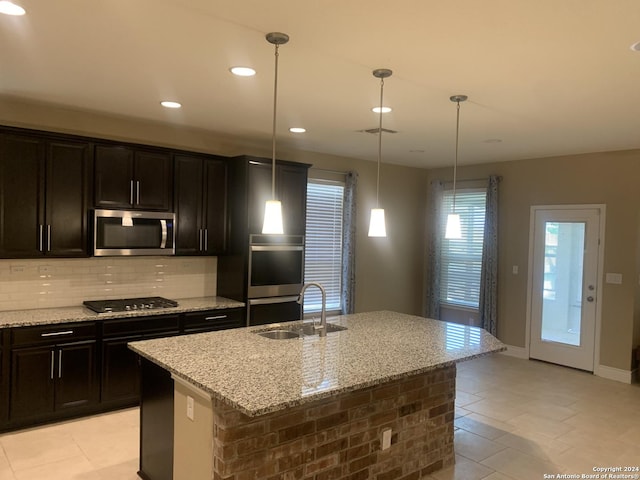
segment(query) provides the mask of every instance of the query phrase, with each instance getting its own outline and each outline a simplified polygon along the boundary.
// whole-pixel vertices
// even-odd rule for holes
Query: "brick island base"
[[[212,478],[216,480],[283,479],[318,480],[341,479],[358,480],[412,480],[426,477],[429,473],[454,464],[453,430],[456,369],[454,365],[379,385],[341,394],[257,417],[249,417],[217,400],[211,400],[213,429]],[[389,428],[392,432],[390,449],[381,450],[382,432]],[[178,471],[174,471],[174,478],[183,478]],[[175,455],[176,467],[181,462]]]

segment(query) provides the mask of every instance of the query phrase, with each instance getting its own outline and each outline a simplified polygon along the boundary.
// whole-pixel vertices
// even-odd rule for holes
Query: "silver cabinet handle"
[[[43,241],[44,229],[44,225],[40,224],[39,227],[38,237],[39,237],[38,249],[40,252],[44,252],[43,247]]]
[[[136,204],[139,205],[140,203],[140,181],[136,181]]]
[[[65,335],[69,335],[74,333],[74,331],[72,330],[68,330],[64,331],[59,331],[55,332],[43,333],[42,332],[41,337],[48,337]]]
[[[205,317],[204,321],[209,321],[225,319],[227,318],[227,315],[219,315],[217,316]]]
[[[133,205],[134,205],[134,182],[132,179],[130,182],[130,204]]]
[[[203,229],[200,229],[199,232],[199,251],[202,251],[203,249]]]
[[[54,352],[52,349],[51,353],[50,368],[50,377],[53,381],[54,377],[54,365],[55,359]]]
[[[62,378],[62,351],[61,348],[58,352],[58,378]]]
[[[51,226],[49,223],[47,226],[47,252],[50,252],[51,250]]]
[[[206,251],[208,250],[208,229],[204,229],[204,248],[201,250]]]

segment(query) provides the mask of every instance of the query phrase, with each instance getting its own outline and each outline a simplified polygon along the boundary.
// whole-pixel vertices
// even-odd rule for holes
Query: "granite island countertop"
[[[257,416],[346,392],[360,389],[413,375],[506,349],[502,343],[483,329],[387,311],[379,311],[333,317],[330,322],[346,327],[344,331],[329,333],[323,339],[316,335],[284,340],[276,340],[265,338],[252,332],[265,330],[265,326],[252,327],[128,343],[131,349],[169,372],[176,378],[182,380],[250,416]]]
[[[96,313],[81,305],[68,307],[50,308],[4,311],[0,311],[0,328],[46,325],[51,324],[90,321],[99,321],[107,319],[162,315],[189,312],[245,307],[245,303],[221,297],[210,296],[212,297],[204,297],[177,299],[178,307],[146,310],[136,310],[128,312]]]

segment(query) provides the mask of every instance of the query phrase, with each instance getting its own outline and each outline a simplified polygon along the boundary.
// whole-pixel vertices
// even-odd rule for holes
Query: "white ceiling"
[[[378,127],[378,116],[370,110],[379,103],[379,80],[371,75],[374,68],[390,68],[395,73],[385,81],[385,103],[394,109],[383,117],[383,126],[399,133],[383,135],[383,162],[426,167],[452,165],[455,139],[455,104],[448,100],[452,94],[467,94],[470,100],[461,105],[460,165],[589,152],[640,148],[640,54],[629,47],[640,39],[640,2],[636,0],[286,0],[257,0],[14,0],[28,10],[24,17],[0,16],[0,94],[83,109],[183,125],[270,143],[275,48],[264,39],[267,31],[287,32],[291,41],[280,48],[278,146],[373,160],[377,159],[377,136],[359,131]],[[259,73],[253,78],[234,77],[228,70],[233,65],[253,66]],[[165,98],[183,103],[182,110],[166,110],[158,104]],[[286,130],[291,126],[305,126],[309,132],[295,135]]]

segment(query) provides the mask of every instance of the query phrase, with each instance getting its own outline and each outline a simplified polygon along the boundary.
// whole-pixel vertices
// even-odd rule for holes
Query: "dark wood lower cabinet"
[[[12,421],[45,415],[52,412],[54,407],[54,384],[51,373],[54,366],[52,362],[53,350],[49,347],[38,347],[34,348],[22,348],[13,350],[11,356],[11,375],[9,420]]]
[[[139,399],[139,386],[140,382],[138,360],[138,355],[127,347],[129,341],[141,340],[142,336],[125,338],[104,340],[102,346],[102,377],[101,400],[104,404],[110,404],[114,403],[124,405],[129,404],[134,405],[138,403]]]
[[[30,419],[44,419],[59,412],[86,407],[97,403],[96,341],[78,343],[13,349],[11,357],[12,369],[11,369],[9,422],[18,422]]]
[[[185,334],[244,327],[244,308],[235,308],[138,317],[129,317],[92,322],[83,322],[0,329],[0,432],[16,429],[63,419],[138,405],[141,397],[141,371],[139,356],[128,348],[128,342]]]
[[[174,396],[173,387],[173,381],[168,371],[143,358],[141,358],[141,390],[140,413],[140,468],[138,475],[146,480],[173,480],[173,475]]]

